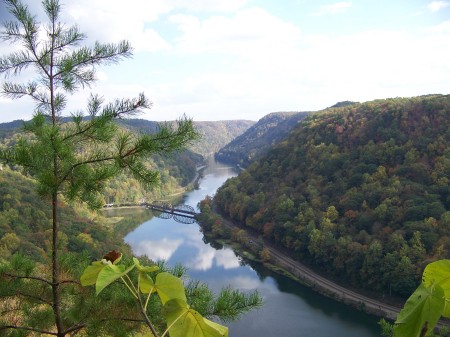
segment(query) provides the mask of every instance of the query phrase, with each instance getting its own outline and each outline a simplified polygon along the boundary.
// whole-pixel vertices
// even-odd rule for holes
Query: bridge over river
[[[169,203],[162,201],[154,201],[151,203],[147,203],[141,204],[144,206],[154,211],[161,212],[157,216],[164,219],[168,219],[172,218],[176,221],[182,223],[187,224],[196,222],[196,218],[197,214],[192,206],[187,205],[183,204],[175,206]]]

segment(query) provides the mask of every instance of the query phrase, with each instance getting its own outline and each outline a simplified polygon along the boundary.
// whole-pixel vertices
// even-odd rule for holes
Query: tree
[[[59,239],[60,235],[59,207],[63,200],[83,202],[93,209],[101,207],[101,192],[106,181],[125,170],[145,185],[150,186],[157,181],[157,172],[148,171],[144,163],[145,158],[157,153],[169,153],[180,149],[195,139],[197,134],[190,119],[184,117],[179,120],[176,126],[162,123],[156,133],[136,136],[117,127],[115,120],[138,114],[140,109],[151,108],[151,103],[142,92],[137,98],[115,100],[107,105],[99,95],[91,94],[87,104],[86,114],[79,112],[71,113],[71,121],[62,118],[68,100],[68,96],[81,88],[88,87],[95,81],[95,72],[98,65],[114,63],[131,56],[132,48],[126,40],[116,44],[103,44],[96,42],[93,47],[79,46],[85,37],[76,26],[69,27],[60,21],[61,5],[58,0],[43,0],[42,5],[47,18],[47,25],[42,25],[30,12],[27,6],[19,0],[5,0],[7,8],[16,20],[5,23],[1,39],[21,48],[11,54],[0,58],[0,73],[6,77],[20,75],[24,69],[33,68],[36,72],[35,79],[23,84],[7,81],[2,84],[1,93],[12,100],[27,96],[37,104],[32,120],[24,125],[23,135],[14,148],[0,151],[1,158],[11,164],[20,166],[37,180],[39,193],[51,203],[52,209],[51,280],[34,277],[29,279],[51,287],[51,305],[56,333],[49,331],[40,331],[61,337],[78,330],[76,326],[68,325],[62,314],[61,288],[68,281],[62,279],[60,267]],[[30,327],[16,325],[23,330],[34,330]]]

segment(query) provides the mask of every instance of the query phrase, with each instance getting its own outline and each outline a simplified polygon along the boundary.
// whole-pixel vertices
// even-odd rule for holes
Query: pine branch
[[[52,284],[53,283],[45,279],[39,277],[29,276],[21,276],[8,273],[4,272],[3,275],[10,276],[8,277],[19,279],[27,279],[36,280],[47,284],[51,286]]]
[[[105,63],[117,63],[122,58],[132,57],[131,56],[132,49],[128,41],[122,41],[116,45],[114,44],[101,44],[96,42],[93,48],[83,47],[62,58],[59,63],[61,70],[54,74],[55,78],[60,76],[69,69],[72,72],[78,68],[82,68],[86,66],[93,66]]]
[[[0,331],[3,330],[13,329],[18,330],[23,330],[30,331],[42,334],[45,334],[57,336],[58,334],[58,333],[34,328],[30,327],[19,326],[15,325],[6,325],[4,326],[0,326]]]
[[[41,302],[50,306],[52,306],[52,303],[49,301],[37,296],[23,293],[24,292],[16,292],[15,295],[18,295],[24,297],[33,299]]]
[[[13,53],[6,57],[0,58],[0,73],[4,73],[7,77],[12,71],[14,75],[18,75],[22,70],[32,64],[36,63],[36,61],[31,59],[30,55],[25,50],[20,52]]]
[[[18,23],[13,21],[9,21],[4,23],[5,31],[1,33],[0,38],[4,41],[9,41],[12,43],[16,42],[22,38],[23,38],[22,34],[20,33],[20,29]]]

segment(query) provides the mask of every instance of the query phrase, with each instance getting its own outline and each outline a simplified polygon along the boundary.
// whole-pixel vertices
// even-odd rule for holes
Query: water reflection
[[[163,260],[169,261],[172,256],[176,251],[182,244],[184,240],[178,239],[163,238],[159,240],[144,240],[136,242],[133,246],[133,252],[138,256],[145,255],[154,261]]]
[[[206,271],[210,269],[215,265],[223,268],[227,270],[240,267],[240,259],[235,255],[233,251],[229,249],[216,250],[213,248],[208,246],[199,247],[195,258],[191,261],[187,265],[190,269]]]
[[[259,310],[246,315],[241,321],[228,324],[230,336],[245,337],[268,337],[279,336],[294,337],[298,336],[337,337],[372,337],[379,336],[376,318],[364,314],[342,304],[319,295],[291,280],[268,271],[259,264],[240,258],[230,249],[215,242],[205,242],[197,224],[181,224],[174,221],[155,218],[142,224],[124,238],[131,246],[136,255],[145,254],[154,259],[164,259],[171,265],[179,263],[189,267],[189,277],[207,283],[213,291],[217,292],[227,286],[244,291],[258,289],[265,301],[265,305]],[[200,189],[189,193],[183,202],[189,205],[194,206],[207,195],[213,195],[218,187],[228,178],[236,174],[230,168],[211,167],[204,172],[204,177],[200,184]]]
[[[134,254],[138,256],[145,255],[154,260],[165,260],[171,264],[182,263],[190,269],[195,270],[207,271],[215,267],[220,267],[226,270],[240,267],[241,261],[239,257],[229,248],[216,249],[204,243],[202,234],[199,230],[197,225],[192,226],[188,226],[176,223],[171,223],[172,220],[164,220],[153,218],[152,220],[143,224],[143,229],[138,228],[126,237],[126,241],[132,246]]]

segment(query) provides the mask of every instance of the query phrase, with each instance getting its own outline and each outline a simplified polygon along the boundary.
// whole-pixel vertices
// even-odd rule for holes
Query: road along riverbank
[[[261,241],[260,236],[251,232],[246,230],[246,235],[248,239],[248,243],[245,248],[243,246],[234,244],[226,239],[225,242],[231,244],[234,250],[248,258],[253,259],[264,264],[267,268],[290,277],[309,287],[323,295],[356,308],[370,314],[393,321],[395,320],[401,308],[371,298],[342,286],[318,274],[300,262],[293,259],[269,243],[264,241],[264,249],[267,249],[270,257],[268,262],[265,262],[256,257],[261,249],[259,242]],[[223,224],[231,230],[234,228],[245,229],[235,224],[216,213],[221,217]],[[209,233],[204,233],[207,237]],[[249,255],[247,249],[251,251]]]

